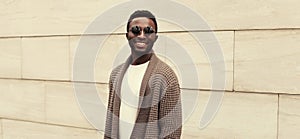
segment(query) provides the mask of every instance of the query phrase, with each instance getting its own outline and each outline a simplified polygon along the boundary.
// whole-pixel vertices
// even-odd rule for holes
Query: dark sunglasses
[[[130,31],[134,34],[137,35],[139,35],[140,34],[142,30],[141,27],[137,26],[133,26],[135,27],[132,27]],[[147,26],[147,28],[146,26],[143,30],[145,34],[151,34],[155,32],[152,27]]]

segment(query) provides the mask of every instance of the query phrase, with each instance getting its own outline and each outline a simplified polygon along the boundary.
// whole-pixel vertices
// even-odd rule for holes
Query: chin
[[[148,51],[144,49],[135,49],[134,51],[139,54],[145,54],[149,52],[150,51]]]
[[[135,48],[134,51],[136,54],[141,55],[146,54],[151,52],[151,50],[145,49],[139,49]]]
[[[146,52],[147,51],[147,47],[143,48],[135,47],[134,49],[137,51]]]

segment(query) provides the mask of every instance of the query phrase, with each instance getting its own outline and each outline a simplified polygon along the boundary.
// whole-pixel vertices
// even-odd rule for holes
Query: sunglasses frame
[[[142,31],[141,29],[142,28],[138,26],[134,26],[130,28],[132,29],[128,30],[130,31],[134,34],[136,35],[140,35]],[[153,33],[157,33],[156,32],[151,26],[148,26],[144,28],[143,29],[144,34],[148,34],[149,35]]]

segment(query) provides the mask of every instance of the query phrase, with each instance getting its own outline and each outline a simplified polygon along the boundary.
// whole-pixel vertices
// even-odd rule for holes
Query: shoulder
[[[159,59],[157,63],[157,65],[155,69],[156,73],[161,75],[165,77],[168,81],[172,82],[176,82],[177,84],[178,80],[177,77],[173,69],[167,64]]]
[[[125,63],[123,63],[114,68],[113,69],[111,73],[111,74],[115,74],[121,71],[122,68],[124,67]]]
[[[121,72],[125,64],[124,62],[123,64],[121,64],[114,68],[110,74],[110,80],[114,80]]]

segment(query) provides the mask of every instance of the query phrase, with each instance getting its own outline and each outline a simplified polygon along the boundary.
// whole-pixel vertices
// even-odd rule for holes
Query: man
[[[126,36],[131,50],[131,54],[124,64],[120,65],[113,70],[110,76],[109,87],[109,98],[105,130],[105,138],[140,138],[180,138],[182,125],[182,116],[180,94],[180,90],[177,78],[175,74],[171,68],[157,57],[152,49],[153,46],[158,37],[157,34],[157,23],[153,14],[148,11],[142,10],[140,11],[135,11],[130,17],[127,24],[127,31]]]

